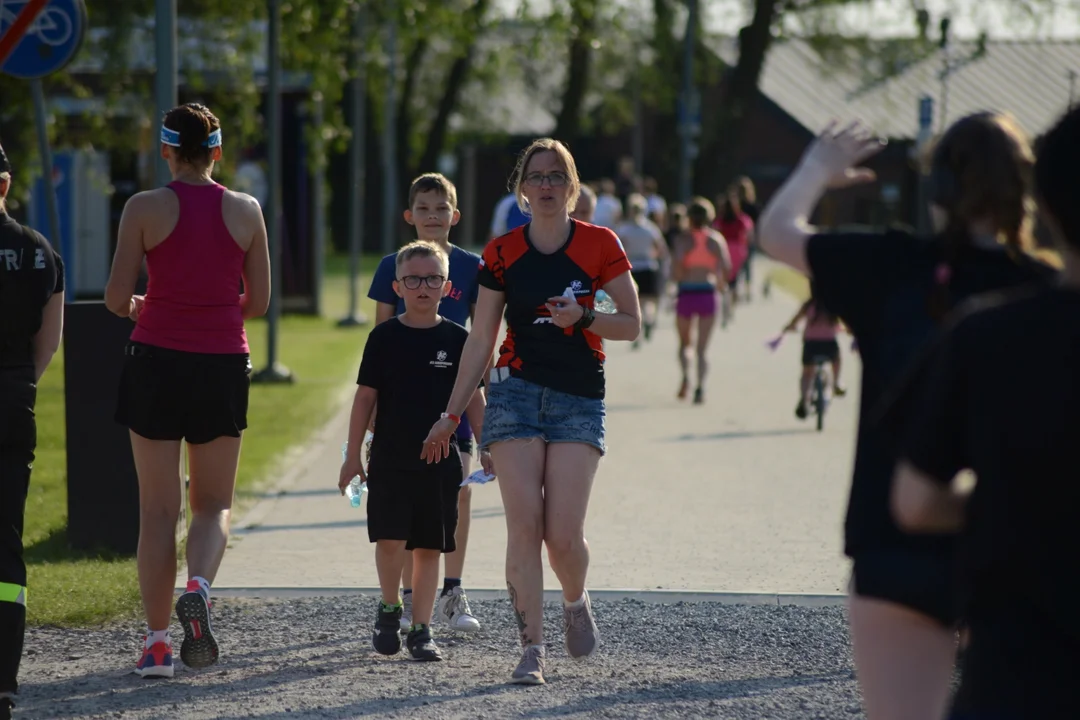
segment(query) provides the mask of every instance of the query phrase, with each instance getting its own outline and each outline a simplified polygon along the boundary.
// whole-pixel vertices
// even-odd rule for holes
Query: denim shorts
[[[548,443],[583,443],[596,448],[604,455],[605,413],[604,400],[579,396],[544,387],[522,379],[506,375],[505,367],[491,371],[491,378],[486,387],[487,400],[481,448],[486,448],[495,443],[515,439],[539,438]]]

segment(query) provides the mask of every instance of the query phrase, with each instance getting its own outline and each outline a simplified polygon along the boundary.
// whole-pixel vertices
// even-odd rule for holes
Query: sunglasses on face
[[[551,187],[558,187],[566,185],[569,179],[567,174],[562,172],[557,171],[545,175],[538,172],[530,173],[525,176],[525,183],[532,187],[541,187],[546,179]]]
[[[420,288],[421,284],[425,284],[429,289],[441,289],[447,279],[443,276],[439,275],[419,276],[411,275],[405,276],[399,279],[406,289],[415,290]]]

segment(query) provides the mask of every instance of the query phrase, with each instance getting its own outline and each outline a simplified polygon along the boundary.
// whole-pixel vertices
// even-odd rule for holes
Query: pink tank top
[[[803,336],[804,340],[823,341],[837,340],[838,328],[838,321],[834,318],[827,314],[818,312],[814,306],[811,306],[807,312]]]
[[[174,229],[166,239],[147,253],[148,283],[144,306],[131,337],[132,341],[179,351],[213,354],[245,353],[249,351],[240,304],[240,290],[245,253],[235,242],[223,219],[222,206],[226,188],[218,184],[200,185],[172,182],[168,186],[179,199],[179,218]]]

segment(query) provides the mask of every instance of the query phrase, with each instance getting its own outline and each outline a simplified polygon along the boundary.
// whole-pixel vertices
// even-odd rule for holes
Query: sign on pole
[[[87,24],[86,10],[84,0],[0,0],[0,72],[23,79],[39,79],[61,70],[74,59],[82,45]]]
[[[47,122],[44,91],[41,78],[62,70],[77,56],[83,42],[87,21],[84,0],[0,0],[0,72],[19,78],[31,80],[31,84],[49,223],[50,241],[60,243],[61,235],[58,205],[53,182],[53,167],[47,132]],[[68,297],[74,297],[75,288],[68,286]]]

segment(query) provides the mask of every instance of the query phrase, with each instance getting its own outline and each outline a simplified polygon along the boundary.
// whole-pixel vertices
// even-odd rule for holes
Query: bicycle
[[[37,36],[43,44],[57,48],[67,42],[71,38],[73,31],[73,22],[66,12],[58,8],[46,8],[35,20],[27,31],[27,35]],[[18,15],[10,6],[18,3],[0,1],[0,27],[9,27],[13,25]]]
[[[818,432],[823,430],[825,412],[831,400],[831,382],[829,366],[833,360],[827,356],[820,355],[813,358],[813,362],[815,369],[813,384],[812,404],[816,415],[816,428]]]

